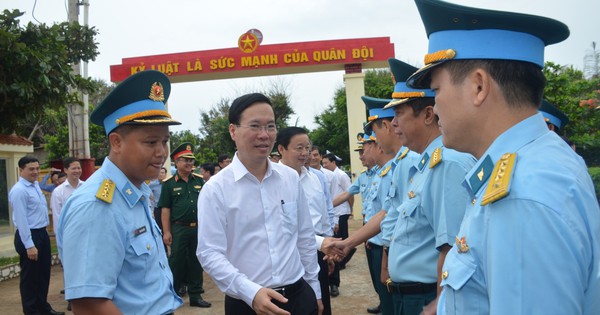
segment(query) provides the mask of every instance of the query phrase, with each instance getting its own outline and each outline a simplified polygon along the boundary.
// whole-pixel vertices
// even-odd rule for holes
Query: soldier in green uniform
[[[190,143],[181,143],[171,154],[171,158],[175,163],[177,171],[175,175],[164,182],[158,206],[162,208],[163,240],[166,245],[171,247],[169,261],[173,273],[175,289],[179,292],[187,283],[190,302],[190,306],[203,307],[210,307],[211,303],[203,300],[201,296],[203,281],[203,269],[196,257],[197,239],[197,201],[203,182],[200,176],[192,172],[195,160]]]

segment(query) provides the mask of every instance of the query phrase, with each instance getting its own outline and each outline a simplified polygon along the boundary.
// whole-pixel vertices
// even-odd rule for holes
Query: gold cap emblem
[[[150,93],[149,98],[154,101],[164,101],[164,92],[162,84],[160,82],[156,82],[152,84]]]

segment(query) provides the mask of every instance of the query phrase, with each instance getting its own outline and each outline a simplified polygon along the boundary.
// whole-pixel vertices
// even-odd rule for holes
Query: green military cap
[[[544,50],[545,46],[560,42],[569,37],[569,29],[565,24],[549,18],[519,13],[481,9],[463,6],[437,0],[415,0],[429,40],[428,53],[425,57],[425,66],[412,75],[407,81],[407,85],[416,88],[429,88],[431,69],[449,60],[482,59],[510,60],[534,63],[542,68],[544,64]]]
[[[129,77],[122,82],[110,93],[106,97],[95,109],[92,113],[90,118],[93,123],[104,127],[107,135],[121,125],[155,125],[159,124],[174,125],[179,125],[180,123],[172,119],[166,108],[165,103],[169,97],[171,88],[169,78],[164,74],[155,70],[147,70],[135,74]]]
[[[547,123],[555,125],[559,129],[560,129],[569,122],[568,117],[557,107],[544,99],[541,106],[539,110],[542,114],[544,118]]]
[[[184,142],[179,145],[176,149],[174,149],[170,156],[172,160],[176,160],[179,158],[188,158],[195,159],[195,157],[192,150],[193,146],[192,144],[188,142]]]

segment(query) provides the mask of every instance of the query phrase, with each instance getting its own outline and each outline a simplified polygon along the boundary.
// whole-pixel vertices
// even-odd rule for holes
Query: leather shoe
[[[381,312],[381,308],[380,306],[382,305],[378,305],[375,307],[367,308],[367,312],[373,314],[379,314]]]
[[[205,308],[211,307],[212,304],[204,300],[201,297],[197,299],[190,299],[190,306],[194,307],[198,307]]]
[[[330,294],[332,297],[336,297],[340,295],[339,289],[337,285],[331,285],[330,288]]]
[[[59,312],[52,309],[51,308],[47,314],[50,315],[65,315],[65,313],[63,312]]]

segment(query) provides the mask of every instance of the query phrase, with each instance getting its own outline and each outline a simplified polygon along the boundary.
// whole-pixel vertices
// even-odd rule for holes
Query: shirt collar
[[[424,169],[427,164],[432,153],[435,149],[442,146],[442,136],[440,135],[431,142],[426,148],[421,155],[419,159],[414,162],[417,163],[413,166],[415,167],[420,171]]]
[[[238,157],[238,153],[236,152],[233,159],[231,163],[228,167],[232,167],[231,170],[234,175],[234,180],[237,181],[244,177],[248,175],[255,177],[255,176],[251,174],[239,159]],[[272,166],[275,164],[268,159],[266,159],[267,163],[267,169],[265,175],[263,179],[269,178],[272,174],[279,174],[279,171]]]
[[[34,184],[37,184],[37,181],[32,183],[33,182],[31,182],[20,176],[19,177],[19,183],[20,181],[23,185],[28,186],[37,186]]]
[[[525,119],[507,130],[497,137],[471,170],[466,175],[463,185],[467,187],[472,195],[476,195],[478,191],[488,179],[495,164],[505,153],[514,153],[527,144],[547,133],[550,132],[548,129],[541,113],[538,112],[530,117]]]
[[[127,202],[130,208],[134,207],[140,200],[145,194],[149,196],[151,191],[147,184],[143,182],[139,190],[135,185],[133,185],[120,169],[107,157],[106,157],[101,168],[102,171],[106,178],[111,179],[115,184],[116,188]]]

